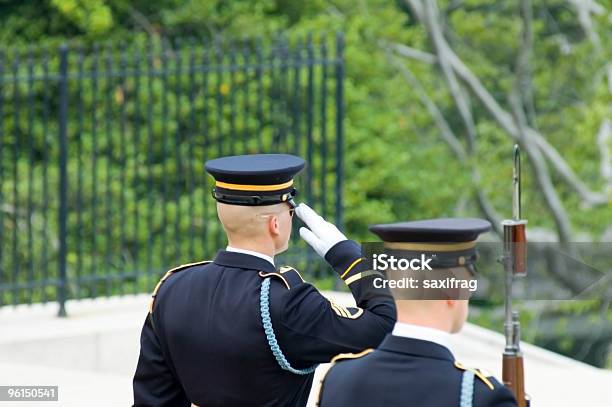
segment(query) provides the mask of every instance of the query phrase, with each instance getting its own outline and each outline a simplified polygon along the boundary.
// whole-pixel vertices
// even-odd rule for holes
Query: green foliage
[[[80,30],[85,31],[90,35],[98,37],[108,32],[113,26],[112,12],[110,8],[104,0],[51,0],[52,6],[56,8],[60,14],[77,26]]]
[[[460,164],[440,139],[437,128],[409,85],[389,63],[380,46],[381,41],[399,42],[426,51],[429,47],[426,33],[405,10],[385,1],[292,2],[288,1],[162,1],[153,6],[144,1],[128,2],[116,0],[71,0],[42,2],[7,2],[0,37],[5,45],[27,41],[45,42],[51,39],[79,38],[83,40],[141,38],[143,33],[211,38],[219,34],[229,37],[267,35],[284,29],[295,37],[310,32],[344,30],[346,37],[346,121],[346,227],[357,238],[368,238],[367,227],[370,223],[445,215],[456,213],[477,214],[467,168]],[[532,62],[534,103],[537,114],[537,126],[588,185],[596,190],[603,186],[603,179],[598,175],[600,154],[594,138],[602,119],[610,115],[610,99],[604,67],[610,56],[609,46],[596,51],[582,31],[574,11],[559,0],[551,2],[534,2],[534,46]],[[517,4],[481,0],[464,3],[460,8],[442,0],[440,7],[447,19],[450,42],[494,95],[501,95],[500,102],[505,106],[519,42],[521,22]],[[509,189],[500,189],[510,171],[508,138],[479,104],[473,103],[479,140],[478,165],[483,176],[482,187],[500,213],[509,213]],[[574,192],[557,178],[556,184],[577,231],[590,231],[596,237],[606,229],[611,211],[609,205],[585,209]],[[463,127],[448,91],[436,69],[418,62],[407,62],[410,68],[438,105],[458,135],[464,136]],[[552,228],[553,223],[531,176],[526,175],[525,212],[529,214],[531,225]],[[594,19],[601,38],[609,38],[610,24],[602,15]],[[22,30],[27,24],[33,32]],[[448,173],[455,175],[450,183]]]

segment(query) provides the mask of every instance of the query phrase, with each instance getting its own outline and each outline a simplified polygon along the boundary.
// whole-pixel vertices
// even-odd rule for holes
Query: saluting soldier
[[[398,269],[387,271],[386,284],[391,286],[391,291],[396,301],[398,320],[393,330],[375,350],[370,349],[357,354],[337,355],[323,381],[319,401],[320,407],[393,407],[397,406],[446,407],[454,406],[505,407],[517,406],[510,390],[492,377],[488,377],[479,370],[466,367],[455,359],[451,350],[451,334],[459,331],[467,318],[469,296],[474,286],[476,252],[475,245],[478,235],[491,229],[490,222],[478,219],[434,219],[420,221],[375,225],[369,229],[384,241],[384,253],[397,259],[422,259],[422,255],[431,260],[428,264],[433,270],[403,271]]]
[[[306,205],[295,206],[293,199],[296,192],[293,178],[306,165],[300,157],[278,154],[259,154],[225,157],[208,161],[204,167],[216,179],[213,195],[217,202],[218,217],[227,235],[228,246],[212,260],[180,266],[169,271],[157,285],[141,335],[141,349],[133,384],[135,406],[188,406],[192,403],[201,406],[306,406],[315,367],[342,352],[355,352],[377,345],[392,328],[396,318],[395,304],[387,289],[372,289],[371,279],[376,276],[366,269],[360,246],[347,238],[332,224],[327,222]],[[300,234],[333,268],[349,287],[356,301],[356,307],[344,307],[329,301],[312,285],[304,281],[297,270],[291,267],[276,267],[274,257],[288,248],[294,211],[307,226],[300,229]]]

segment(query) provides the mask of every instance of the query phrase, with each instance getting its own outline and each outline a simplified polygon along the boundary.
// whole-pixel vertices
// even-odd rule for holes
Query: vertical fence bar
[[[336,179],[335,190],[336,202],[335,215],[336,213],[335,224],[343,231],[344,211],[343,203],[344,155],[343,123],[344,113],[344,40],[342,32],[336,33],[336,56],[335,60],[336,92]]]
[[[98,111],[97,107],[98,101],[99,56],[99,47],[97,43],[93,48],[92,75],[92,96],[91,119],[92,148],[91,165],[91,203],[92,223],[91,246],[92,250],[91,267],[92,278],[91,283],[91,294],[94,298],[97,296],[98,282],[96,278],[98,274],[98,249],[97,244],[98,226],[97,222],[98,218],[97,208],[98,180],[97,162],[98,154],[98,121],[97,117]]]
[[[162,176],[162,221],[162,245],[161,249],[162,257],[162,264],[164,268],[168,265],[167,250],[167,245],[168,205],[167,195],[169,190],[168,185],[167,146],[169,113],[168,112],[168,54],[171,52],[169,44],[165,46],[162,42],[160,53],[161,51],[162,71],[161,75],[162,81],[162,94],[161,98],[162,108],[162,132],[161,155],[163,173]]]
[[[42,118],[43,152],[43,158],[42,195],[43,201],[42,216],[43,220],[42,247],[42,256],[40,265],[43,275],[43,285],[41,286],[43,303],[47,301],[47,288],[49,273],[49,263],[48,259],[49,241],[49,215],[49,164],[50,148],[48,140],[49,104],[49,90],[45,86],[43,99]],[[43,83],[49,83],[49,57],[47,49],[42,52],[43,70]]]
[[[111,246],[113,239],[112,221],[113,213],[111,205],[113,201],[111,191],[111,164],[113,160],[113,135],[112,131],[114,120],[113,121],[112,102],[113,66],[113,49],[110,43],[105,50],[105,55],[106,69],[104,72],[105,80],[105,127],[106,139],[105,176],[105,253],[103,266],[104,268],[104,280],[105,296],[109,296],[111,289],[110,280],[108,270],[111,264],[112,247]]]
[[[203,162],[207,161],[209,157],[208,153],[210,144],[210,129],[211,127],[209,122],[210,118],[209,110],[210,102],[209,82],[210,64],[210,53],[211,51],[210,46],[207,45],[202,52],[203,78],[202,78],[203,115]],[[209,254],[209,230],[207,219],[209,211],[208,194],[204,194],[203,201],[203,217],[202,246],[206,254]],[[207,177],[204,173],[203,182],[203,186],[208,193],[205,187],[206,185]]]
[[[122,281],[124,277],[126,265],[126,258],[128,255],[128,251],[126,247],[126,196],[125,192],[126,188],[127,154],[126,127],[126,95],[127,89],[126,85],[127,79],[127,66],[126,43],[120,43],[120,57],[119,84],[115,92],[115,102],[119,104],[119,112],[120,154],[119,160],[120,172],[119,213],[119,221],[120,235],[118,253],[119,266],[121,270],[117,286],[121,296],[124,293]]]
[[[84,230],[83,213],[84,209],[83,200],[83,143],[84,121],[83,81],[84,71],[84,53],[82,47],[78,51],[77,88],[78,120],[77,135],[76,139],[77,145],[77,195],[76,204],[77,220],[76,243],[77,261],[75,273],[76,281],[76,298],[81,298],[81,278],[83,266],[83,250]]]
[[[194,166],[195,154],[193,141],[195,129],[195,93],[196,93],[194,77],[195,77],[195,61],[194,44],[191,42],[189,46],[188,90],[189,108],[189,126],[187,131],[188,149],[188,157],[187,161],[188,171],[188,205],[189,227],[189,236],[188,253],[189,259],[194,259],[195,253],[195,233],[194,224],[195,220],[194,209],[194,192],[195,188],[194,171]]]
[[[301,145],[302,141],[301,132],[301,91],[300,93],[301,85],[301,56],[302,42],[301,38],[298,38],[294,52],[294,56],[292,60],[293,64],[293,118],[293,126],[294,148],[293,153],[299,156],[301,153]]]
[[[147,269],[147,277],[146,282],[147,288],[151,283],[151,277],[153,266],[152,251],[153,241],[153,195],[154,197],[152,168],[153,166],[153,106],[155,104],[150,101],[154,100],[153,87],[154,76],[153,47],[152,40],[149,36],[147,43],[147,49],[145,53],[145,57],[147,62],[147,96],[150,102],[147,105],[147,158],[146,162],[147,172],[147,188],[148,192],[147,203],[147,259],[146,263]]]
[[[58,259],[58,270],[59,282],[58,289],[59,317],[66,317],[65,303],[67,298],[67,276],[66,278],[67,266],[66,262],[67,256],[67,244],[66,240],[67,236],[68,188],[68,175],[67,171],[68,149],[67,129],[68,111],[68,54],[69,50],[68,45],[64,44],[59,49],[60,55],[59,78],[59,118],[59,187],[58,240],[59,244]]]
[[[231,42],[229,48],[230,57],[229,60],[229,69],[230,73],[229,86],[230,119],[230,131],[232,143],[231,142],[230,155],[236,155],[235,144],[237,144],[236,121],[236,104],[235,93],[236,82],[235,78],[236,72],[236,50],[233,42]]]
[[[175,177],[173,181],[174,187],[173,191],[175,208],[174,215],[175,219],[174,224],[174,234],[173,238],[175,248],[172,262],[179,262],[181,259],[181,233],[180,229],[182,213],[181,208],[181,197],[183,189],[183,164],[181,151],[182,145],[181,105],[182,89],[182,59],[183,47],[181,43],[177,40],[175,50],[175,115],[175,126],[174,139],[172,144],[175,151],[176,168]]]
[[[15,51],[13,63],[13,95],[14,99],[13,110],[13,175],[13,183],[12,187],[14,208],[19,208],[18,181],[19,165],[19,141],[21,134],[20,119],[21,99],[19,87],[19,52]],[[12,256],[12,281],[14,285],[12,292],[12,302],[14,306],[18,303],[18,292],[20,269],[21,270],[18,249],[19,212],[15,210],[13,211]]]
[[[222,56],[223,54],[221,48],[221,42],[220,38],[215,38],[215,59],[214,64],[216,64],[216,85],[215,89],[216,101],[216,110],[217,150],[218,156],[223,156],[223,144],[222,140],[223,132],[223,92],[225,88],[223,82]]]
[[[5,54],[4,50],[0,50],[0,208],[4,206],[4,156],[4,128],[5,124],[4,111],[4,70]],[[0,209],[0,281],[6,281],[6,270],[4,267],[4,211]],[[0,306],[4,305],[5,292],[4,287],[0,290]]]
[[[140,106],[140,89],[141,69],[140,65],[141,61],[141,50],[139,46],[133,47],[134,81],[134,93],[133,97],[134,103],[134,137],[133,162],[134,180],[131,184],[134,190],[134,204],[133,227],[133,232],[132,236],[133,242],[133,253],[132,257],[134,266],[140,267],[139,254],[140,250],[139,243],[140,217],[140,198],[139,194],[140,174],[140,170],[141,166],[139,161],[140,155],[141,133],[141,124],[142,120]],[[133,288],[133,293],[137,293],[139,286],[139,280],[136,276]],[[141,270],[137,269],[138,273]]]
[[[218,157],[223,155],[223,117],[224,119],[223,104],[224,99],[223,96],[224,87],[223,80],[223,57],[221,40],[218,36],[215,40],[215,60],[216,67],[215,71],[216,75],[216,86],[215,90],[216,98],[216,117],[217,121],[216,126],[217,148]],[[215,243],[215,247],[220,247],[222,242],[220,233],[217,231],[214,238]]]
[[[327,37],[322,35],[320,48],[321,58],[321,91],[320,114],[320,130],[321,138],[320,142],[321,162],[320,186],[321,212],[323,218],[327,218],[327,184],[326,180],[327,176],[327,121],[327,84],[328,80],[327,63]]]
[[[263,81],[262,74],[264,61],[263,58],[262,42],[259,37],[256,42],[256,71],[257,93],[256,101],[257,105],[257,124],[258,122],[257,130],[258,152],[263,152],[263,141],[262,134],[264,126],[263,121],[264,121],[263,112]]]
[[[247,41],[243,40],[241,51],[242,51],[243,74],[244,80],[242,86],[242,113],[243,117],[242,124],[242,154],[248,153],[248,147],[250,115],[250,108],[249,104],[250,100],[249,89],[249,70],[252,68],[250,62],[250,55]]]
[[[319,52],[320,84],[319,123],[319,138],[318,142],[319,160],[319,176],[320,184],[318,189],[319,193],[318,199],[320,203],[320,209],[323,217],[327,219],[328,213],[327,187],[328,149],[327,126],[327,111],[328,99],[327,95],[328,81],[328,73],[327,64],[329,64],[327,50],[327,35],[324,34],[320,36]],[[340,279],[334,279],[334,289],[340,290]]]
[[[312,35],[309,33],[307,38],[307,42],[306,46],[307,50],[307,99],[306,103],[307,109],[307,161],[309,164],[306,168],[307,181],[306,184],[306,194],[307,200],[310,205],[314,205],[312,193],[313,163],[313,115],[314,93],[314,56],[312,39]]]
[[[34,208],[33,196],[34,192],[33,188],[34,180],[34,144],[33,140],[34,104],[34,93],[33,89],[34,83],[34,63],[33,50],[31,47],[28,52],[28,57],[27,61],[28,65],[27,94],[27,117],[28,163],[27,200],[27,240],[28,254],[27,258],[28,270],[28,279],[27,283],[28,288],[26,292],[28,303],[32,303],[33,291],[33,285],[35,281],[34,274],[33,224],[32,223]]]
[[[270,134],[269,142],[266,148],[273,151],[278,149],[278,136],[279,134],[277,125],[276,108],[276,101],[277,95],[276,90],[278,86],[277,83],[277,79],[275,69],[276,51],[277,43],[273,40],[269,48],[269,72],[270,82],[267,95],[269,115],[268,121],[269,125],[269,136]]]
[[[290,141],[288,123],[288,100],[290,93],[288,82],[289,56],[288,48],[289,46],[287,38],[281,36],[280,43],[280,49],[279,53],[280,57],[279,90],[279,107],[280,111],[279,118],[280,123],[279,128],[280,137],[279,144],[282,142],[282,151],[291,152],[290,145]]]

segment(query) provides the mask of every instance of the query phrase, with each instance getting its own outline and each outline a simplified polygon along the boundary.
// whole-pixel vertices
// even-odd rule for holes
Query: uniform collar
[[[267,260],[250,254],[240,253],[231,251],[219,250],[213,262],[219,265],[230,267],[248,269],[270,272],[276,272],[275,266]]]
[[[396,336],[411,338],[432,342],[445,347],[450,350],[451,348],[451,340],[450,333],[441,330],[428,327],[411,324],[408,323],[396,322],[392,334]]]
[[[263,259],[269,262],[274,266],[275,266],[273,257],[271,257],[262,253],[254,251],[243,249],[232,247],[228,245],[226,248],[226,251],[246,254],[258,257]]]
[[[451,362],[455,360],[453,355],[449,349],[436,343],[430,341],[387,334],[385,338],[379,346],[380,350],[385,351],[410,355],[414,356],[438,359],[451,361]]]

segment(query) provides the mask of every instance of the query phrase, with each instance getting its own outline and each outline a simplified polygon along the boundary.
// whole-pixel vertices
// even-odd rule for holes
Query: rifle
[[[513,184],[513,202],[512,219],[507,219],[502,221],[504,243],[503,248],[503,254],[500,260],[504,267],[505,275],[505,319],[504,328],[506,344],[503,354],[502,377],[503,383],[512,390],[519,407],[530,407],[530,398],[525,392],[523,357],[520,348],[520,331],[519,312],[512,310],[512,285],[514,277],[521,277],[527,275],[526,260],[527,251],[526,228],[527,220],[521,219],[521,182],[520,151],[519,146],[515,144],[514,149]]]

